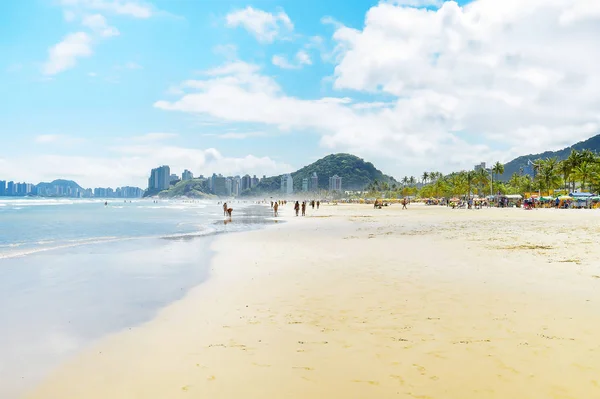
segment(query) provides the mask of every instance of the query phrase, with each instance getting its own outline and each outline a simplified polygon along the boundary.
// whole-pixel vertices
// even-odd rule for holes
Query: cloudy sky
[[[351,152],[373,162],[380,169],[399,178],[433,170],[446,172],[470,167],[477,162],[507,161],[519,155],[564,147],[600,132],[600,0],[476,0],[470,1],[410,0],[357,1],[337,0],[218,0],[27,0],[0,3],[0,179],[36,182],[62,177],[73,179],[85,186],[145,185],[150,168],[168,163],[179,175],[185,167],[197,174],[278,174],[299,168],[331,152]]]

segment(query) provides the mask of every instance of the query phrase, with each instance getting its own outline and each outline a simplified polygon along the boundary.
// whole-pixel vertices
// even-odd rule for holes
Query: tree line
[[[437,171],[424,172],[420,179],[420,187],[417,187],[418,179],[413,176],[409,177],[405,176],[397,186],[375,180],[366,188],[371,194],[388,193],[387,197],[400,196],[443,197],[464,197],[477,194],[481,196],[493,194],[522,194],[530,192],[540,192],[547,195],[553,195],[556,190],[568,192],[577,190],[595,192],[600,191],[600,155],[589,150],[573,150],[567,159],[561,160],[555,157],[535,160],[531,162],[532,175],[526,173],[522,167],[519,173],[515,173],[506,181],[502,181],[498,178],[504,173],[504,165],[498,161],[489,169],[483,169],[455,172],[445,175]]]

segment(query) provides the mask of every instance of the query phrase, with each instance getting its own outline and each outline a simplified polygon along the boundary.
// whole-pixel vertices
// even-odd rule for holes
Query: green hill
[[[596,152],[600,152],[600,134],[586,140],[578,143],[558,151],[548,151],[543,153],[526,155],[517,158],[504,165],[505,169],[504,174],[500,176],[500,180],[508,180],[515,173],[520,173],[521,169],[526,169],[529,160],[534,161],[538,159],[552,158],[556,157],[560,160],[568,158],[573,149],[579,151],[587,149]]]
[[[306,178],[310,179],[312,175],[316,172],[318,177],[318,188],[326,191],[329,187],[329,177],[336,175],[342,178],[342,188],[345,190],[361,190],[374,181],[385,182],[392,184],[397,183],[393,178],[384,174],[371,163],[367,162],[360,158],[350,154],[341,153],[329,155],[292,173],[294,184],[294,191],[298,192],[302,191],[302,180]],[[274,192],[279,191],[281,186],[281,176],[274,176],[262,180],[256,187],[244,193],[246,195],[253,195],[261,193]]]
[[[157,195],[161,198],[172,198],[183,197],[201,199],[206,199],[217,198],[214,195],[206,193],[207,189],[205,180],[197,179],[193,179],[191,180],[181,181],[172,186],[167,190],[159,192],[153,191],[155,192],[147,191],[144,195],[144,197],[149,197]]]
[[[344,190],[362,190],[376,179],[380,182],[395,183],[395,180],[389,176],[384,175],[381,171],[375,168],[373,164],[351,154],[340,153],[329,155],[291,174],[294,180],[294,191],[301,191],[303,178],[310,178],[315,171],[319,179],[319,188],[325,190],[329,188],[329,177],[336,175],[342,177],[342,186]]]

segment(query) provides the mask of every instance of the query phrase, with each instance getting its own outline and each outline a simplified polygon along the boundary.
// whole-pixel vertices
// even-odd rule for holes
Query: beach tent
[[[522,199],[522,196],[518,194],[511,194],[502,196],[508,199],[515,200]]]
[[[570,193],[570,196],[577,199],[581,199],[579,198],[585,199],[593,196],[593,194],[585,192],[572,192],[574,193]]]

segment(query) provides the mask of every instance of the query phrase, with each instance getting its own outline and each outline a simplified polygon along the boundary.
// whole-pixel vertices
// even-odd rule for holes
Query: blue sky
[[[259,1],[121,0],[36,0],[3,2],[0,6],[0,86],[5,94],[0,109],[0,179],[37,181],[61,177],[72,178],[87,186],[136,184],[143,186],[150,167],[169,163],[179,174],[184,167],[196,172],[276,174],[299,168],[331,152],[351,152],[368,159],[385,172],[400,177],[420,174],[425,170],[453,171],[483,161],[507,160],[523,153],[562,147],[597,133],[598,119],[588,105],[597,103],[598,72],[589,63],[600,53],[591,38],[598,33],[598,17],[593,4],[581,10],[582,1],[565,0],[548,9],[542,1],[531,0],[532,12],[523,13],[517,2],[476,1],[471,4],[425,0],[369,1],[263,0]],[[580,94],[581,102],[562,104],[565,94]],[[508,63],[508,55],[520,62]]]

